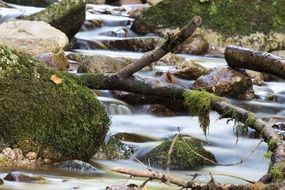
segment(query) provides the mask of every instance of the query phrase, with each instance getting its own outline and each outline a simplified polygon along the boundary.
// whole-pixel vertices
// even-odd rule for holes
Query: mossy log
[[[86,1],[84,0],[63,0],[59,2],[52,4],[45,9],[41,11],[23,18],[24,20],[39,21],[43,21],[49,23],[49,24],[65,33],[68,37],[69,39],[73,38],[76,33],[80,30],[81,26],[85,20],[85,13]]]
[[[272,74],[281,78],[285,79],[285,60],[280,57],[270,54],[266,52],[250,50],[250,49],[234,46],[228,46],[225,51],[225,58],[227,62],[227,63],[230,67],[247,69]]]
[[[5,47],[0,46],[0,136],[4,143],[12,147],[18,147],[25,153],[31,151],[36,152],[41,158],[49,158],[55,161],[58,160],[75,159],[88,160],[95,154],[99,147],[103,142],[109,127],[109,118],[104,108],[99,102],[91,90],[78,84],[74,77],[68,74],[58,72],[50,69],[43,63],[33,60],[29,55],[15,52]]]
[[[267,182],[285,180],[285,147],[280,137],[269,124],[256,117],[253,113],[241,108],[235,106],[218,97],[215,97],[207,92],[204,92],[186,89],[182,87],[174,85],[159,85],[136,80],[132,78],[122,79],[115,75],[111,76],[91,74],[85,74],[78,76],[81,83],[93,89],[110,90],[117,90],[130,92],[173,100],[181,100],[185,102],[189,108],[195,109],[200,106],[218,112],[224,118],[232,118],[239,122],[244,123],[246,127],[250,127],[260,133],[261,137],[266,141],[269,146],[269,151],[273,152],[271,159],[271,165],[265,178],[262,178],[262,181]],[[197,115],[201,114],[204,118],[204,112],[200,113],[199,110],[189,110],[192,114],[196,113]],[[191,100],[198,93],[200,98],[196,101],[192,101]],[[277,168],[279,172],[281,172],[277,178],[274,174]]]

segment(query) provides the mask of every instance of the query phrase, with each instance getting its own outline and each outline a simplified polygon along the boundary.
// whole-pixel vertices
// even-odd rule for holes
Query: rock
[[[167,54],[161,58],[161,59],[154,63],[154,65],[161,66],[175,66],[180,63],[184,62],[186,59],[183,57],[173,53],[169,53]]]
[[[160,116],[174,116],[175,114],[169,109],[162,105],[158,104],[153,104],[155,105],[151,105],[149,108],[148,112],[155,115]]]
[[[254,96],[252,86],[252,82],[250,78],[245,72],[240,70],[240,71],[230,68],[217,68],[211,72],[206,75],[202,76],[195,81],[192,86],[192,89],[196,90],[199,89],[203,89],[209,92],[212,92],[219,96],[223,96],[230,97],[245,99],[252,99]]]
[[[106,4],[110,4],[114,5],[119,6],[126,4],[140,4],[143,2],[140,0],[106,0]]]
[[[57,3],[53,4],[49,6],[45,9],[37,13],[27,16],[26,16],[22,19],[26,20],[37,21],[43,21],[49,24],[65,33],[68,37],[70,39],[74,37],[74,36],[80,29],[85,20],[85,11],[86,1],[78,0],[62,0]]]
[[[48,181],[44,178],[40,176],[33,176],[27,175],[23,173],[17,172],[12,172],[8,173],[6,177],[5,176],[4,180],[9,181],[19,182],[32,183],[47,183]]]
[[[183,53],[195,55],[203,55],[207,53],[209,48],[209,44],[208,42],[202,35],[196,34],[197,35],[193,35],[190,37],[184,42],[176,48],[176,51],[180,52],[178,53]]]
[[[163,0],[147,0],[147,4],[148,3],[151,5],[155,5],[162,1]]]
[[[206,74],[207,72],[208,74],[208,70],[204,67],[198,64],[193,61],[189,60],[188,60],[176,65],[176,69],[178,70],[173,73],[172,74],[176,77],[183,79],[190,80],[195,80],[201,76]]]
[[[200,141],[194,138],[186,138],[182,139],[180,138],[175,143],[171,157],[171,163],[169,168],[175,170],[189,170],[196,169],[202,167],[206,165],[212,165],[214,164],[202,158],[193,152],[194,150],[199,154],[206,158],[216,162],[214,155],[204,149]],[[153,167],[158,168],[163,168],[163,169],[167,168],[168,153],[172,142],[172,140],[164,140],[161,144],[145,155],[140,160],[144,163]]]
[[[50,52],[55,53],[64,48],[68,45],[69,41],[65,34],[58,30],[52,27],[48,24],[43,22],[28,21],[18,20],[9,21],[4,23],[0,25],[0,44],[4,45],[14,50],[21,51],[29,54],[34,56],[38,54]]]
[[[28,152],[25,157],[27,159],[30,161],[36,161],[37,157],[37,154],[34,152]]]
[[[10,159],[5,155],[2,153],[0,153],[0,167],[11,167],[13,164],[12,160],[8,160]]]
[[[150,51],[152,50],[159,45],[162,44],[163,40],[162,38],[154,37],[141,37],[137,38],[127,38],[111,40],[101,40],[100,42],[105,45],[108,49],[115,50],[122,50],[128,51],[145,52]]]
[[[7,158],[11,160],[15,160],[16,158],[15,152],[10,148],[6,148],[2,150],[2,152]]]
[[[20,161],[24,159],[24,157],[21,149],[17,148],[14,148],[13,150],[15,154],[16,159],[15,157],[15,159],[18,161]]]
[[[81,27],[81,31],[93,30],[102,26],[103,22],[103,21],[97,18],[95,18],[91,20],[85,20],[82,26]]]
[[[88,72],[97,73],[115,73],[117,72],[132,62],[133,61],[127,58],[115,58],[107,56],[101,55],[92,55],[74,54],[72,53],[67,56],[68,58],[69,59],[80,63],[80,64],[77,71],[80,73],[90,73]]]
[[[1,137],[5,143],[12,147],[20,148],[24,154],[31,152],[37,153],[39,157],[48,158],[55,161],[58,160],[75,159],[88,160],[94,155],[103,141],[109,125],[109,118],[104,108],[99,102],[91,90],[86,87],[82,87],[78,81],[72,76],[67,73],[61,73],[50,69],[43,64],[30,58],[28,55],[15,52],[3,46],[0,46],[0,108],[0,125]]]
[[[57,167],[61,168],[62,169],[66,169],[70,171],[77,171],[86,173],[99,174],[101,173],[101,171],[95,167],[90,164],[86,162],[84,162],[80,160],[67,160],[69,161],[64,161],[58,164],[57,163]]]
[[[17,4],[25,6],[32,6],[41,7],[45,7],[55,2],[57,2],[57,0],[5,0],[5,2],[10,3]]]
[[[132,28],[135,32],[140,33],[157,32],[158,30],[172,28],[180,28],[187,24],[195,14],[203,17],[203,24],[200,29],[195,32],[195,34],[203,36],[209,44],[209,49],[216,54],[222,53],[227,45],[236,45],[245,47],[256,50],[267,51],[279,50],[284,49],[285,39],[284,29],[285,13],[281,11],[284,4],[282,1],[277,1],[273,4],[265,1],[251,1],[247,3],[240,1],[222,1],[216,0],[203,2],[191,0],[177,0],[174,4],[172,0],[165,0],[143,11],[141,15],[137,17],[132,26]],[[239,20],[243,17],[243,21]],[[237,12],[236,10],[243,10]]]
[[[118,132],[120,133],[116,133],[113,137],[118,140],[132,142],[140,143],[153,141],[157,141],[158,139],[153,138],[146,136],[145,136],[138,134],[130,133]]]
[[[0,185],[3,185],[4,183],[4,182],[0,177]]]
[[[36,60],[47,63],[51,68],[57,70],[61,71],[65,71],[69,66],[68,64],[68,60],[66,56],[64,55],[64,51],[62,50],[57,53],[48,53],[38,54],[35,58]]]
[[[108,160],[117,159],[115,160],[122,159],[127,159],[132,155],[133,151],[134,150],[130,147],[117,140],[112,137],[111,136],[107,144],[102,145],[99,150],[93,157],[93,159],[104,160]]]

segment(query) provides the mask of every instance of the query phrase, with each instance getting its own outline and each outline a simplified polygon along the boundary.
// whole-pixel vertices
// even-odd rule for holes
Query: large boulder
[[[179,0],[175,1],[169,0],[164,0],[159,3],[143,11],[141,15],[137,17],[132,27],[137,33],[158,32],[162,29],[179,27],[180,28],[188,23],[194,15],[200,15],[203,19],[203,26],[195,33],[201,35],[210,43],[210,49],[222,52],[228,44],[244,46],[253,49],[266,51],[270,51],[278,49],[284,49],[285,39],[284,31],[285,17],[285,12],[282,10],[285,5],[285,1],[249,1],[245,0],[235,1],[225,1],[215,0],[209,1],[187,0]]]
[[[182,137],[175,142],[171,156],[170,166],[167,166],[168,158],[168,153],[173,140],[165,140],[158,146],[148,153],[141,159],[145,164],[149,165],[149,163],[152,167],[161,168],[165,168],[169,167],[170,169],[179,170],[190,170],[199,168],[206,165],[213,165],[213,162],[216,162],[214,155],[204,149],[200,141],[194,138],[186,138]],[[213,160],[211,162],[207,160]]]
[[[223,96],[230,97],[245,99],[250,99],[254,97],[252,86],[252,82],[251,79],[245,71],[232,69],[233,68],[222,67],[224,68],[218,68],[214,70],[206,75],[200,77],[193,83],[192,88],[192,89],[197,90],[203,89],[209,92],[212,92],[219,96]]]
[[[23,18],[24,20],[39,21],[43,21],[49,23],[49,24],[65,33],[68,37],[70,39],[74,37],[74,36],[80,29],[85,20],[85,11],[86,1],[84,0],[62,0],[57,3],[52,4],[45,9],[41,11]]]
[[[25,154],[31,151],[36,153],[39,157],[51,159],[55,161],[70,159],[74,159],[89,160],[97,151],[104,139],[105,135],[108,130],[109,118],[104,108],[99,102],[91,90],[80,85],[74,77],[69,74],[51,70],[41,63],[32,59],[26,54],[15,52],[1,45],[0,47],[0,135],[4,142],[11,147],[16,147],[21,149]]]
[[[58,0],[5,0],[5,2],[10,3],[22,5],[27,6],[45,7],[57,1]]]
[[[12,20],[14,21],[9,21],[4,23],[0,25],[0,44],[4,45],[14,50],[24,52],[34,56],[40,54],[49,52],[50,53],[58,53],[59,51],[67,46],[69,42],[67,36],[62,32],[44,22],[32,21],[16,20]]]

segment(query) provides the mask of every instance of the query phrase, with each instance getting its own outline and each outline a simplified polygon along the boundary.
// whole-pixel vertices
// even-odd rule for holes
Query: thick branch
[[[127,78],[131,76],[145,67],[158,60],[169,52],[173,51],[175,47],[176,47],[182,43],[188,38],[192,35],[197,28],[202,22],[202,18],[198,16],[195,16],[178,34],[172,37],[168,37],[170,38],[164,42],[161,46],[148,53],[144,54],[144,56],[133,63],[124,68],[116,74],[120,78]]]
[[[235,46],[228,46],[225,51],[225,58],[227,62],[230,67],[242,68],[252,70],[263,72],[275,75],[281,78],[285,79],[285,60],[280,57],[270,54],[266,52],[249,50],[249,49],[239,47]]]

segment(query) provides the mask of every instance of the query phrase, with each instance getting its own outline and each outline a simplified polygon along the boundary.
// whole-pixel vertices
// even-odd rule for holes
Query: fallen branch
[[[158,47],[152,51],[143,55],[142,58],[139,59],[133,63],[127,66],[120,71],[116,74],[119,78],[128,78],[145,67],[158,60],[169,52],[173,51],[176,47],[182,43],[188,38],[192,35],[197,28],[202,22],[202,18],[198,16],[195,16],[178,34],[174,36],[170,36],[160,47]]]
[[[225,58],[227,62],[230,67],[238,68],[242,68],[252,70],[263,72],[275,75],[281,78],[285,79],[285,60],[280,57],[271,54],[266,52],[259,51],[255,51],[248,49],[240,47],[234,46],[228,46],[225,51]]]
[[[148,182],[150,180],[157,180],[162,182],[163,183],[169,182],[170,183],[178,186],[184,188],[190,188],[193,190],[208,190],[206,189],[213,190],[211,189],[227,190],[231,189],[232,190],[241,190],[239,189],[253,190],[260,189],[258,190],[269,189],[279,189],[280,187],[284,187],[285,184],[283,183],[267,184],[267,185],[260,183],[251,183],[244,185],[221,184],[216,184],[212,177],[209,183],[205,184],[206,183],[201,183],[193,182],[193,180],[189,181],[180,177],[177,177],[170,175],[165,174],[161,172],[147,171],[138,170],[127,168],[120,167],[116,167],[112,169],[112,171],[117,172],[124,174],[130,175],[135,177],[139,177],[148,178]]]

